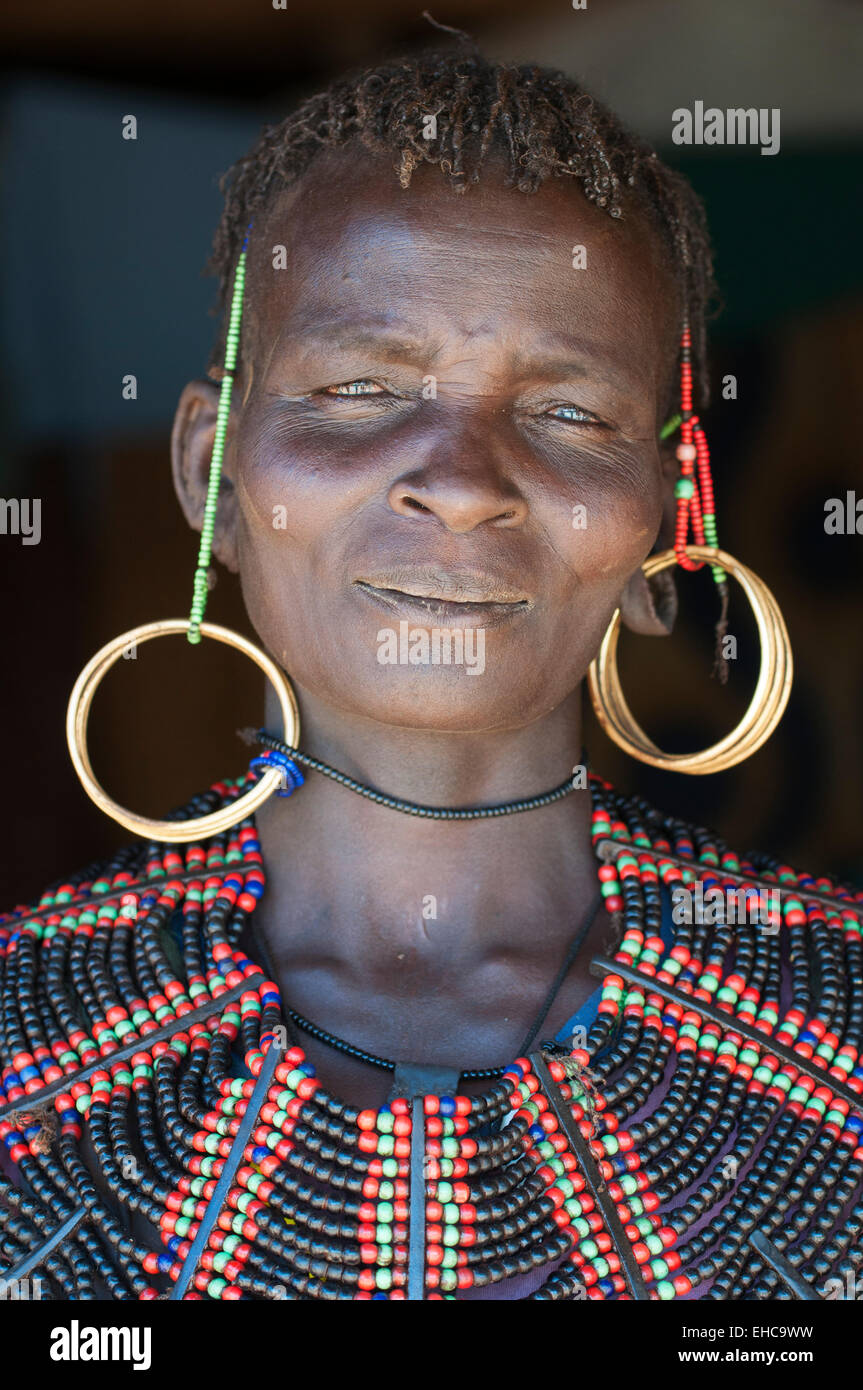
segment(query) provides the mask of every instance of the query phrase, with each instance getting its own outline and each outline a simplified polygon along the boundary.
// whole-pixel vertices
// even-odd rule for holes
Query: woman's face
[[[260,639],[302,690],[344,711],[389,724],[434,730],[481,731],[524,726],[556,707],[582,680],[616,605],[639,631],[660,630],[639,570],[671,505],[657,434],[674,359],[677,313],[671,279],[653,233],[636,212],[617,222],[587,202],[574,182],[551,180],[532,196],[509,189],[493,170],[464,196],[454,195],[435,168],[420,168],[407,191],[399,186],[388,160],[343,149],[320,156],[299,186],[282,196],[254,226],[250,246],[240,376],[230,425],[215,553],[240,574],[245,602]],[[198,526],[214,423],[214,388],[195,383],[184,394],[175,431],[175,469],[187,516]]]

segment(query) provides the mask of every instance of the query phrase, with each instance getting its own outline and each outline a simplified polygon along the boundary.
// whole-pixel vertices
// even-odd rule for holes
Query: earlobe
[[[620,600],[621,622],[631,631],[645,635],[668,636],[672,632],[677,614],[677,591],[672,572],[667,569],[653,576],[649,582],[640,567],[626,585]]]
[[[620,600],[621,621],[629,630],[646,635],[668,636],[673,629],[677,614],[678,598],[673,569],[662,570],[648,582],[640,568],[628,581]],[[661,449],[661,460],[663,479],[663,514],[654,550],[661,551],[670,548],[673,544],[676,510],[674,487],[679,465],[672,447],[666,446]]]
[[[201,532],[207,494],[220,388],[212,381],[201,379],[188,383],[182,392],[175,415],[171,440],[172,471],[175,491],[188,524],[194,531]],[[236,538],[236,494],[230,476],[232,422],[229,418],[213,543],[213,555],[232,572],[238,572],[238,559]]]

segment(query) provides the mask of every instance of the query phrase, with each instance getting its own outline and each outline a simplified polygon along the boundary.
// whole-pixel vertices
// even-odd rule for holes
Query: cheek
[[[260,577],[269,573],[280,586],[293,574],[323,572],[344,527],[366,498],[357,471],[349,469],[350,458],[341,459],[330,449],[322,449],[312,432],[256,423],[247,419],[238,437],[235,479],[238,507],[238,538],[241,571],[245,581],[255,573]]]
[[[572,590],[594,589],[600,602],[611,594],[616,599],[625,583],[646,558],[659,532],[663,511],[662,481],[658,458],[654,468],[643,461],[617,460],[612,467],[608,458],[581,461],[577,468],[571,469],[564,485],[558,479],[543,492],[542,505],[534,510],[547,542],[562,564]]]

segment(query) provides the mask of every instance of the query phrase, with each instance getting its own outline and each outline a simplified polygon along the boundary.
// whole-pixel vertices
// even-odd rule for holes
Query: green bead
[[[681,478],[675,483],[674,492],[675,497],[679,499],[682,498],[689,499],[693,496],[695,489],[694,481],[690,478]]]

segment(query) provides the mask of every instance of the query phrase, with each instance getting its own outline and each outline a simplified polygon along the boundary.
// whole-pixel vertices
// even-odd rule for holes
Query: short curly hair
[[[318,153],[358,139],[373,153],[392,156],[400,184],[407,188],[414,170],[422,163],[437,165],[455,192],[464,192],[479,179],[490,150],[500,150],[508,162],[507,184],[529,195],[550,177],[575,179],[589,200],[619,219],[629,198],[650,217],[660,233],[678,289],[682,313],[690,322],[695,383],[702,407],[709,398],[706,364],[705,324],[715,290],[712,252],[703,206],[685,177],[665,166],[647,143],[630,133],[617,117],[564,73],[535,66],[491,63],[469,44],[469,50],[423,52],[348,75],[307,100],[279,124],[267,126],[251,149],[220,180],[225,203],[207,270],[219,277],[222,329],[211,364],[220,362],[224,344],[224,324],[234,269],[249,223],[280,193],[301,179]],[[434,138],[426,138],[429,115],[437,118]]]

